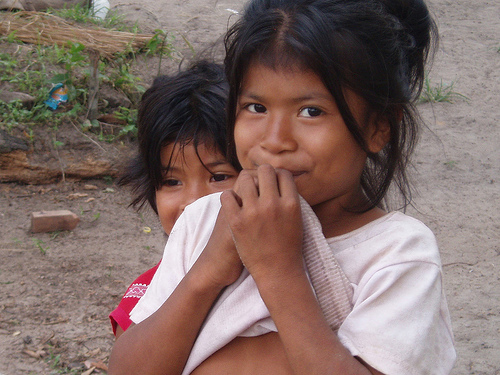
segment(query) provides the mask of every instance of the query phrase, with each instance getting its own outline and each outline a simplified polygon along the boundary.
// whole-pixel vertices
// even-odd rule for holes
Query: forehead
[[[298,67],[272,67],[262,64],[253,64],[248,68],[241,85],[240,95],[247,96],[258,96],[259,93],[266,92],[272,96],[276,96],[280,92],[285,91],[289,93],[291,97],[306,99],[308,96],[318,98],[333,100],[332,96],[318,75],[311,70],[305,70]]]
[[[186,144],[170,143],[164,146],[161,151],[161,170],[164,172],[175,170],[182,170],[187,171],[193,168],[202,167],[205,169],[213,167],[222,164],[227,164],[228,162],[222,153],[215,146],[202,143],[195,145],[192,141]]]

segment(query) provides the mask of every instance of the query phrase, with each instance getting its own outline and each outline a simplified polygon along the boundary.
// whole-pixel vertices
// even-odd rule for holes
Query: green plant
[[[48,82],[46,68],[42,65],[38,67],[33,67],[31,62],[27,64],[19,67],[21,70],[14,72],[8,77],[2,77],[2,81],[8,82],[16,86],[19,90],[25,92],[29,92],[33,96],[37,98],[45,95],[44,88]]]
[[[55,240],[62,232],[61,230],[58,230],[50,233],[50,238],[51,240]]]
[[[103,178],[104,182],[108,185],[111,185],[113,182],[113,177],[111,176],[104,176]]]
[[[25,134],[31,143],[34,139],[34,136],[32,127],[38,123],[46,123],[50,121],[56,127],[61,121],[61,115],[55,116],[46,106],[43,102],[35,100],[34,106],[29,109],[24,106],[20,101],[16,101],[8,103],[2,102],[0,100],[0,128],[5,128],[8,132],[15,126],[20,124],[25,125],[28,129]]]
[[[94,17],[91,10],[88,6],[77,4],[76,5],[62,8],[63,9],[49,9],[48,12],[65,19],[81,23],[90,23],[105,28],[112,28],[121,31],[131,31],[134,29],[129,27],[123,22],[124,16],[119,14],[116,10],[109,10],[104,20]]]
[[[29,128],[27,132],[26,130],[24,133],[26,137],[29,141],[29,143],[33,144],[35,137],[35,133],[34,135],[33,129]]]
[[[18,62],[12,55],[4,53],[0,53],[0,80],[5,81],[12,73],[13,75],[14,69],[18,66]]]
[[[163,30],[157,29],[153,38],[150,39],[145,48],[146,55],[151,54],[158,54],[160,58],[158,63],[158,67],[157,76],[161,75],[161,66],[163,57],[165,56],[169,58],[172,58],[174,51],[173,45],[174,37]],[[187,40],[183,35],[184,40],[194,54],[194,50],[191,44]]]
[[[137,109],[132,109],[124,107],[119,107],[119,110],[114,112],[116,118],[126,123],[120,131],[118,136],[125,135],[131,135],[136,136],[138,130],[136,126],[137,120]]]
[[[116,67],[116,69],[112,70],[109,75],[105,77],[106,81],[111,84],[117,89],[121,90],[125,93],[139,92],[141,93],[145,91],[145,88],[139,84],[141,79],[130,72],[130,65],[127,60],[122,57],[115,60],[114,64]]]
[[[423,89],[419,100],[420,103],[427,103],[444,102],[453,103],[453,99],[459,98],[463,99],[467,101],[470,100],[467,97],[461,94],[454,91],[454,82],[449,84],[445,84],[442,80],[437,84],[432,84],[430,79],[427,75],[424,81]]]
[[[444,162],[444,164],[448,169],[452,169],[456,167],[458,163],[458,162],[454,160],[449,160],[451,161]]]
[[[47,364],[48,363],[52,370],[55,370],[57,374],[73,374],[75,375],[80,373],[80,370],[76,369],[72,369],[66,366],[61,359],[61,355],[59,354],[54,354],[52,349],[50,350],[49,351],[49,355],[48,355],[45,360]]]
[[[19,246],[20,245],[22,245],[22,241],[16,237],[14,238],[12,238],[12,240],[15,244]]]
[[[49,248],[42,240],[35,238],[32,239],[34,245],[39,249],[42,255],[45,255],[47,251]]]
[[[93,17],[91,11],[90,7],[82,5],[77,3],[75,6],[65,6],[61,9],[56,9],[50,8],[47,12],[55,15],[62,18],[73,21],[81,23],[93,23],[98,24],[99,21]]]

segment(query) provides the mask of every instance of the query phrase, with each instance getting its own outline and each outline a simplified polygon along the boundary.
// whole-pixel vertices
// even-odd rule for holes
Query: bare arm
[[[241,275],[242,266],[236,251],[226,224],[219,218],[214,229],[212,236],[203,252],[195,263],[165,303],[152,315],[141,323],[131,327],[118,338],[113,348],[109,363],[109,374],[118,374],[122,375],[131,374],[180,374],[184,367],[200,328],[214,302],[224,287],[234,282]]]
[[[115,338],[118,339],[124,332],[124,330],[119,326],[121,325],[117,325],[116,329]],[[128,328],[132,327],[133,323],[132,323],[130,327]]]
[[[289,271],[280,275],[277,271],[274,275],[262,275],[256,282],[262,297],[266,304],[274,320],[292,368],[296,374],[381,374],[381,373],[353,357],[350,353],[341,343],[335,333],[331,330],[326,321],[317,302],[305,273],[295,272],[290,273]]]
[[[341,344],[335,333],[331,331],[321,311],[307,277],[301,254],[302,231],[300,205],[292,176],[286,171],[275,171],[269,166],[261,166],[258,170],[258,189],[253,177],[246,173],[240,174],[237,193],[225,192],[222,197],[223,211],[230,225],[239,255],[247,268],[252,275],[276,325],[290,364],[296,374],[380,374],[352,356],[348,350]]]

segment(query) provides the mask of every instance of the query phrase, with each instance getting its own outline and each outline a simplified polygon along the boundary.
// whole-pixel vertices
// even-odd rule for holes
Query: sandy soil
[[[22,186],[2,183],[0,190],[0,373],[4,375],[61,373],[71,367],[77,374],[96,364],[95,374],[107,361],[113,338],[107,315],[116,305],[125,289],[135,276],[152,266],[160,259],[165,239],[158,221],[151,212],[136,213],[127,207],[129,196],[126,191],[104,181],[64,182],[47,186]],[[499,139],[500,107],[498,103],[500,75],[500,29],[498,21],[500,5],[497,1],[431,0],[429,5],[437,18],[441,35],[441,42],[431,74],[431,84],[454,82],[454,91],[469,98],[456,97],[453,103],[422,104],[420,108],[429,128],[424,131],[416,156],[414,178],[418,192],[414,206],[409,211],[433,229],[439,241],[444,269],[446,290],[453,323],[458,359],[452,374],[500,374],[500,284],[499,280],[500,254],[500,162]],[[222,35],[234,10],[241,10],[243,1],[176,0],[110,3],[147,27],[174,30],[181,51],[190,59],[190,51],[182,44],[182,33],[198,52]],[[69,209],[78,214],[82,220],[74,231],[46,234],[30,234],[28,217],[32,211]],[[176,64],[167,62],[164,69],[169,69]],[[150,233],[144,232],[144,227],[152,228]]]

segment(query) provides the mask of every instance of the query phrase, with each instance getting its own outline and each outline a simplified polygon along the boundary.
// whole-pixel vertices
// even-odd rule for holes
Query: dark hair
[[[310,70],[319,76],[334,98],[347,127],[368,155],[368,161],[361,177],[362,187],[369,201],[366,210],[381,204],[391,184],[395,184],[402,194],[405,207],[411,200],[410,188],[406,172],[406,167],[416,142],[418,130],[418,117],[414,107],[423,85],[425,63],[437,40],[436,26],[423,0],[252,0],[247,6],[241,19],[231,28],[226,36],[226,73],[230,87],[228,103],[228,119],[229,159],[236,158],[233,135],[238,97],[243,79],[251,63],[257,62],[274,69],[283,68],[301,68]],[[390,127],[390,140],[384,149],[376,154],[368,152],[365,140],[363,124],[358,124],[348,106],[344,89],[351,90],[362,97],[368,104],[369,112],[388,120]]]
[[[132,207],[141,208],[147,201],[157,214],[156,192],[161,186],[163,180],[164,170],[161,164],[161,150],[166,144],[175,143],[183,147],[188,144],[193,144],[195,148],[202,144],[226,156],[226,115],[225,108],[228,92],[228,87],[222,66],[205,61],[199,61],[186,70],[171,76],[160,76],[155,79],[152,86],[143,94],[139,107],[138,116],[138,155],[132,160],[119,181],[119,185],[131,185],[133,194]]]

